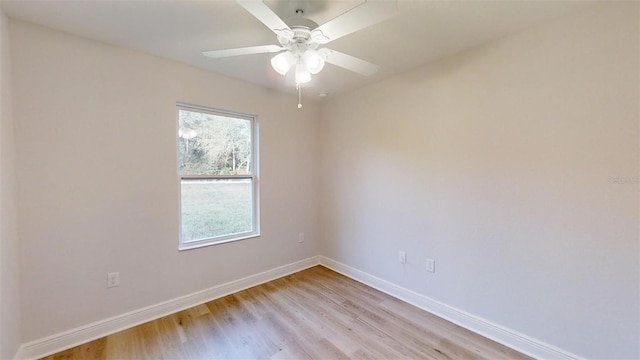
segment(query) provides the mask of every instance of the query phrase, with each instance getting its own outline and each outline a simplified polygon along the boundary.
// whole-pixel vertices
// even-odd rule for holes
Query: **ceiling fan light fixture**
[[[303,60],[297,62],[295,72],[295,78],[296,84],[301,84],[309,82],[311,79],[311,74],[307,66]]]
[[[311,74],[318,74],[323,68],[325,64],[324,58],[320,54],[320,53],[312,49],[307,49],[303,55],[302,54],[302,59],[305,63],[308,69]]]
[[[293,55],[290,51],[286,51],[274,56],[271,60],[271,64],[274,70],[281,75],[285,75],[296,62],[296,60]]]
[[[378,66],[361,59],[336,51],[319,47],[332,41],[385,20],[398,11],[397,0],[357,0],[362,3],[350,10],[320,25],[304,16],[305,9],[309,9],[308,4],[302,4],[310,0],[289,0],[290,10],[294,10],[297,16],[287,18],[286,22],[265,3],[273,0],[234,0],[275,34],[280,45],[264,45],[230,49],[203,51],[203,55],[213,58],[219,58],[253,54],[272,53],[279,53],[271,58],[271,65],[276,72],[283,76],[289,74],[294,77],[298,91],[299,101],[298,107],[301,108],[301,85],[311,81],[311,77],[321,72],[327,62],[365,76],[369,76],[378,70]],[[290,74],[294,64],[295,68],[294,74]]]

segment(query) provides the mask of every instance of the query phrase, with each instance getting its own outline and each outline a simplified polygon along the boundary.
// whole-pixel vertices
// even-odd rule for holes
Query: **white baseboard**
[[[182,310],[246,289],[308,268],[319,264],[319,257],[316,256],[282,266],[253,275],[170,300],[106,319],[27,343],[21,345],[16,355],[16,359],[37,359],[114,333]]]
[[[282,277],[319,264],[443,318],[456,324],[537,359],[583,360],[576,355],[450,306],[359,270],[323,256],[315,256],[310,258],[286,265],[177,298],[96,322],[27,343],[21,345],[16,355],[16,359],[37,359],[114,333],[203,303]]]
[[[326,257],[319,256],[320,264],[339,273],[379,290],[458,325],[525,354],[537,359],[553,359],[574,360],[583,359],[576,355],[489,321],[440,302],[364,272]]]

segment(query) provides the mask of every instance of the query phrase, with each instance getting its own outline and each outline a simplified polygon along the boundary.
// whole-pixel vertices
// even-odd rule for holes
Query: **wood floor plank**
[[[356,312],[349,311],[344,305],[348,298],[330,288],[322,285],[320,278],[315,277],[316,282],[308,281],[300,284],[300,287],[310,286],[318,288],[317,296],[325,296],[331,300],[323,310],[334,313],[339,313],[338,317],[342,317],[342,322],[349,324],[348,331],[342,333],[355,335],[354,341],[363,346],[368,350],[375,350],[378,354],[377,358],[402,358],[413,359],[419,357],[421,353],[413,351],[404,344],[396,340],[393,335],[390,335],[384,331],[368,322],[361,320]],[[369,296],[369,300],[377,303],[380,299]],[[362,350],[359,355],[364,355]]]
[[[332,315],[325,312],[317,312],[318,307],[308,307],[303,304],[310,298],[309,294],[299,292],[298,284],[291,277],[286,277],[281,280],[290,284],[287,289],[287,292],[281,295],[285,298],[283,301],[300,313],[302,317],[308,320],[306,324],[315,334],[320,334],[348,357],[360,349],[359,345],[345,337],[343,332],[339,329],[335,328],[332,324],[340,320],[332,319]],[[315,301],[321,300],[316,298]]]
[[[305,350],[301,344],[300,334],[286,322],[281,315],[274,311],[270,304],[271,302],[268,295],[263,292],[262,288],[256,287],[245,291],[253,296],[259,306],[263,309],[264,313],[259,324],[263,332],[280,348],[281,354],[275,354],[271,357],[282,358],[290,355],[297,359],[312,359],[308,350]]]
[[[62,352],[54,355],[50,358],[58,360],[71,359],[104,359],[104,353],[106,342],[106,338],[102,338],[95,340],[77,347],[73,348],[66,352]]]
[[[269,292],[272,310],[292,326],[292,330],[297,334],[304,334],[301,336],[297,336],[297,342],[301,344],[307,353],[313,358],[345,359],[349,357],[333,344],[327,341],[323,334],[316,331],[310,318],[293,303],[289,301],[280,293],[282,288],[286,288],[282,279],[278,279],[271,282],[261,285]]]
[[[195,307],[179,312],[175,314],[176,321],[181,332],[187,340],[181,344],[181,347],[188,358],[204,358],[208,357],[217,358],[235,358],[235,352],[228,340],[224,329],[210,312],[201,308]]]
[[[307,286],[307,282],[302,282],[298,284],[297,288],[304,289],[309,293],[309,298],[322,299],[326,305],[321,307],[315,306],[310,306],[323,315],[329,321],[328,325],[336,332],[342,336],[357,344],[360,348],[353,356],[360,357],[387,358],[411,358],[413,354],[405,349],[401,344],[377,329],[359,320],[356,315],[345,310],[340,304],[347,300],[334,294],[327,288],[320,292],[316,286]],[[336,323],[331,327],[331,320],[335,320]],[[325,295],[333,294],[333,298]]]
[[[137,326],[47,357],[46,360],[79,359],[267,359],[273,360],[296,359],[430,359],[436,360],[477,359],[530,359],[522,354],[360,283],[319,265],[306,270]]]

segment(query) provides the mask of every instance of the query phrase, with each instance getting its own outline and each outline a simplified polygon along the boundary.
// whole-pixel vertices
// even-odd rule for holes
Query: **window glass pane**
[[[254,164],[251,163],[252,135],[251,136],[252,124],[250,120],[187,110],[178,109],[179,131],[180,175],[218,175],[251,174]]]
[[[182,201],[181,209],[182,213],[182,242],[187,242],[247,232],[252,232],[252,179],[214,180],[183,180],[181,181]]]

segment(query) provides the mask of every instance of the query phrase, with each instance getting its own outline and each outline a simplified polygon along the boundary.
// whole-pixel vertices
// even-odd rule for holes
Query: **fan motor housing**
[[[312,30],[306,27],[291,27],[291,28],[293,32],[293,39],[297,41],[305,41],[309,39]]]
[[[285,19],[284,21],[294,32],[295,35],[298,30],[302,30],[306,29],[307,33],[314,29],[318,27],[317,23],[309,19],[300,16],[296,16],[291,18]]]

